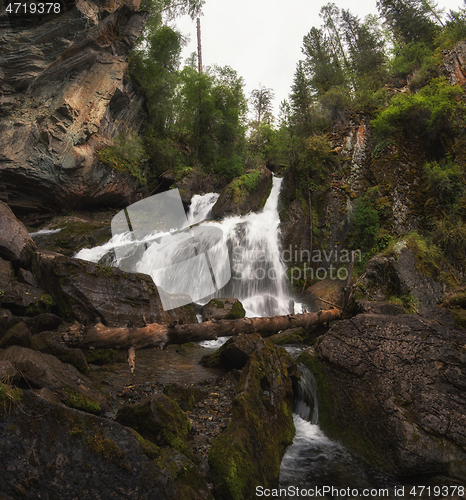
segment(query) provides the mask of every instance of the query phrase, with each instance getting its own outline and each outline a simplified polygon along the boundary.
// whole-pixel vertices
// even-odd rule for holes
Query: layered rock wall
[[[138,11],[138,1],[114,2],[108,3],[78,0],[61,4],[60,14],[37,16],[4,15],[0,17],[2,32],[0,39],[0,190],[2,198],[17,213],[103,204],[107,206],[122,206],[132,201],[138,188],[136,179],[101,163],[93,157],[96,149],[105,145],[119,132],[142,129],[144,120],[143,99],[124,77],[128,66],[127,55],[144,28],[148,13]]]

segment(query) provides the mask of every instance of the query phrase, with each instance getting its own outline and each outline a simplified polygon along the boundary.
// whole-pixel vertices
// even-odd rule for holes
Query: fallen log
[[[263,335],[269,335],[293,327],[299,327],[308,328],[315,325],[327,323],[340,318],[342,313],[341,309],[332,309],[310,313],[260,318],[244,318],[232,320],[211,320],[203,323],[162,325],[155,323],[140,328],[124,327],[108,327],[99,322],[95,325],[86,327],[78,324],[71,326],[63,336],[63,341],[76,347],[91,348],[136,349],[147,347],[158,347],[162,349],[171,344],[182,344],[188,342],[204,340],[215,340],[219,337],[235,335],[239,333],[250,333],[257,332]]]

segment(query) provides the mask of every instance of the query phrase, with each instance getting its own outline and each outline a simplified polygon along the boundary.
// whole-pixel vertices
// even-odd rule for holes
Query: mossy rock
[[[116,416],[116,421],[133,428],[141,434],[144,438],[148,439],[160,447],[170,447],[175,449],[184,454],[190,455],[189,447],[187,443],[188,437],[191,431],[191,424],[189,419],[176,402],[164,394],[157,394],[149,398],[133,405],[126,405],[119,409]]]
[[[200,359],[200,364],[206,367],[213,368],[218,368],[233,369],[231,368],[241,369],[245,366],[257,346],[258,341],[263,343],[261,336],[257,333],[251,334],[238,334],[231,338],[213,353],[205,355]]]
[[[244,369],[239,384],[238,395],[234,402],[232,419],[226,430],[213,441],[209,456],[209,462],[214,488],[214,497],[226,500],[240,500],[254,497],[256,484],[270,487],[277,482],[280,470],[280,463],[287,446],[291,443],[295,432],[292,415],[293,392],[289,369],[296,365],[284,349],[278,349],[266,338],[252,355]]]
[[[302,328],[295,327],[295,328],[288,329],[267,338],[271,341],[276,345],[294,344],[301,343],[308,337],[306,331]]]
[[[206,390],[198,386],[186,385],[186,386],[175,383],[165,386],[163,390],[164,394],[176,401],[177,403],[183,411],[192,411],[196,404],[204,399],[208,394]]]
[[[0,349],[3,349],[9,346],[14,345],[18,345],[24,347],[30,347],[31,343],[31,335],[29,329],[24,322],[19,322],[7,331],[3,337],[0,342]]]
[[[242,304],[238,299],[232,298],[213,298],[203,308],[203,320],[206,321],[213,319],[218,320],[228,319],[226,320],[245,318],[246,313]]]
[[[23,395],[23,391],[19,388],[0,381],[0,418],[7,417],[12,410],[14,406],[20,404]]]
[[[114,363],[116,359],[117,351],[114,349],[95,349],[91,350],[87,349],[83,351],[84,355],[86,359],[89,364],[100,365],[104,365]]]

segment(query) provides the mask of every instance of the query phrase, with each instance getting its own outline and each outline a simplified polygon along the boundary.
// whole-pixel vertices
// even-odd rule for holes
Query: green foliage
[[[464,192],[465,188],[462,179],[462,173],[460,167],[449,162],[434,162],[425,164],[424,169],[426,176],[426,190],[429,197],[427,204],[431,209],[434,201],[438,209],[451,210],[451,206],[455,204],[459,198]]]
[[[372,122],[376,135],[381,139],[387,139],[404,132],[407,135],[422,136],[437,145],[443,133],[453,134],[462,127],[464,112],[464,106],[458,101],[463,94],[463,90],[458,86],[451,86],[443,79],[434,79],[417,93],[404,93],[393,97],[388,107],[382,110]]]
[[[113,145],[101,149],[96,152],[96,157],[102,162],[111,166],[117,170],[123,172],[128,172],[139,180],[140,182],[145,183],[146,181],[141,172],[140,166],[148,159],[145,152],[142,142],[135,132],[126,135],[122,133],[114,138]]]
[[[380,219],[377,210],[370,206],[364,197],[358,199],[355,203],[352,222],[354,229],[353,244],[355,248],[359,248],[364,251],[370,250],[375,244],[380,228]]]

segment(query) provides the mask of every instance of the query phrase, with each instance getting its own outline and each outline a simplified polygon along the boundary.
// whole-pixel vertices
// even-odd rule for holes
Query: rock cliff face
[[[451,312],[438,308],[432,308],[415,315],[388,316],[379,314],[361,314],[352,319],[338,322],[317,342],[314,352],[311,347],[300,361],[307,362],[317,376],[319,387],[320,424],[328,434],[355,450],[386,472],[405,475],[428,473],[450,473],[455,476],[466,477],[465,403],[465,361],[464,332],[456,329]]]
[[[148,13],[138,12],[139,0],[105,2],[98,0],[78,0],[61,4],[60,13],[47,15],[0,15],[0,114],[0,190],[2,197],[18,215],[34,211],[102,204],[120,206],[130,203],[134,199],[139,183],[128,174],[119,172],[95,159],[94,150],[105,145],[120,131],[141,129],[145,116],[141,110],[143,99],[124,77],[128,65],[127,55],[143,30]]]

